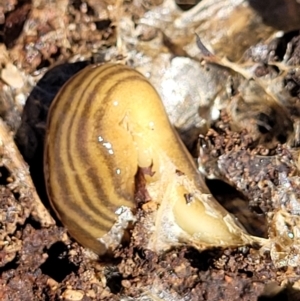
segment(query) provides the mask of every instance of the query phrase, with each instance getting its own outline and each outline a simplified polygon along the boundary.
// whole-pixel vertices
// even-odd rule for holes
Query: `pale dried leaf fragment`
[[[84,292],[79,290],[67,289],[67,291],[66,289],[62,295],[63,300],[70,301],[79,301],[83,299],[84,297]]]
[[[18,68],[11,63],[7,63],[4,69],[1,70],[1,79],[7,84],[13,88],[15,88],[19,89],[23,87],[24,83],[24,81],[22,77]]]

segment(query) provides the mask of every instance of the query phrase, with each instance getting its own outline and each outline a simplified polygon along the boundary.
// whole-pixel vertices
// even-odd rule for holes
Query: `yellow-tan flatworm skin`
[[[134,180],[138,167],[148,167],[153,163],[154,177],[147,177],[148,187],[156,201],[172,216],[171,220],[187,235],[201,242],[201,237],[204,236],[204,243],[213,244],[214,240],[211,236],[215,232],[219,232],[221,244],[226,245],[242,244],[243,240],[239,235],[242,230],[238,228],[225,210],[210,196],[207,188],[199,176],[195,164],[170,124],[159,96],[156,91],[143,75],[127,66],[116,64],[106,64],[98,66],[89,66],[77,74],[66,83],[53,102],[49,111],[44,156],[46,186],[50,201],[59,218],[71,234],[79,243],[100,255],[105,253],[110,246],[104,239],[117,220],[120,208],[130,208],[134,211]],[[177,169],[188,179],[189,185],[177,183],[173,185],[167,182],[173,178],[164,175],[175,173]],[[194,202],[186,204],[185,196],[190,186],[193,191]],[[161,221],[157,221],[158,231],[162,231]],[[207,196],[208,201],[202,202],[201,195]],[[157,214],[166,219],[164,211]],[[225,222],[225,218],[230,219],[230,223]],[[233,224],[234,230],[228,224]],[[165,185],[159,186],[162,181]]]

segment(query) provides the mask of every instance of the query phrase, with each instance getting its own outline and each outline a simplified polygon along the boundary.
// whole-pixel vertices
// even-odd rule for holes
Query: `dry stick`
[[[47,210],[42,203],[37,193],[31,178],[29,171],[28,165],[25,163],[23,158],[15,144],[12,135],[9,131],[7,127],[2,119],[0,119],[0,142],[1,160],[0,164],[5,167],[10,171],[13,181],[7,185],[12,191],[18,191],[20,195],[20,198],[24,198],[30,200],[32,203],[30,215],[43,226],[41,227],[47,227],[56,224]]]

